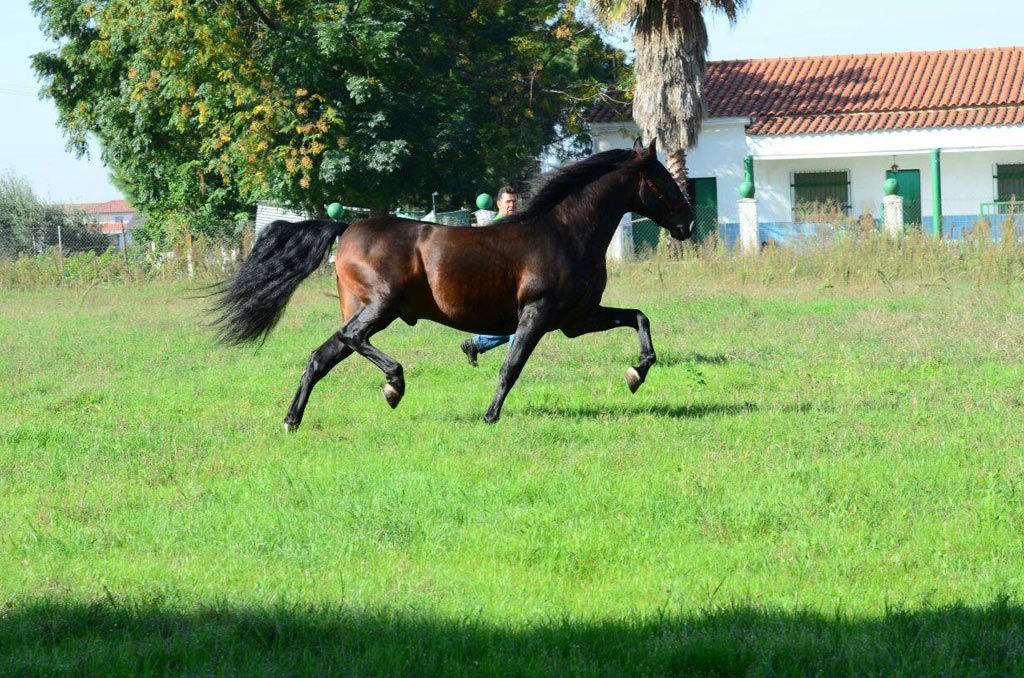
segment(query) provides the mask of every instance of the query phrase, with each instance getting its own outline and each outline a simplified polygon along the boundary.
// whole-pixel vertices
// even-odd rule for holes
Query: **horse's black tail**
[[[213,311],[218,314],[213,323],[218,327],[218,338],[225,343],[240,344],[265,338],[279,320],[288,301],[299,284],[321,264],[333,241],[349,224],[332,220],[309,220],[297,223],[274,221],[262,232],[249,256],[234,275],[214,287],[214,294],[217,298]]]

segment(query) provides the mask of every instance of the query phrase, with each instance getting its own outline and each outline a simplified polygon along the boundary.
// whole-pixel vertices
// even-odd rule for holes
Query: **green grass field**
[[[646,310],[660,360],[637,395],[629,395],[622,374],[639,352],[634,332],[622,330],[570,340],[556,334],[545,337],[493,427],[482,423],[505,349],[486,354],[474,371],[456,347],[464,335],[435,325],[394,325],[374,342],[404,364],[408,389],[400,408],[391,412],[380,393],[383,375],[358,355],[347,360],[316,388],[299,433],[285,438],[281,423],[308,355],[339,323],[330,277],[319,276],[302,286],[277,331],[260,351],[218,347],[184,284],[153,284],[0,293],[0,675],[408,675],[999,676],[1024,673],[1024,285],[933,280],[845,284],[713,282],[682,265],[650,264],[615,271],[605,301]]]

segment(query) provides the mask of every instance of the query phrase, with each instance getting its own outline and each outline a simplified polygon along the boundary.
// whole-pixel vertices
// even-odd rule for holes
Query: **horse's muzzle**
[[[680,241],[684,241],[692,236],[694,227],[694,222],[691,222],[687,227],[677,224],[670,224],[665,226],[670,236],[674,239]]]

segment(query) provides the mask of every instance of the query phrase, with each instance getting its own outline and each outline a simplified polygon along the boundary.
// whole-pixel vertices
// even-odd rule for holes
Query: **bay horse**
[[[640,310],[600,306],[607,279],[605,254],[622,215],[629,211],[648,217],[679,241],[693,235],[694,208],[657,157],[654,139],[646,149],[638,138],[631,149],[605,151],[553,172],[525,209],[484,228],[449,227],[390,216],[364,219],[350,224],[332,220],[311,220],[298,223],[276,221],[268,226],[239,270],[215,288],[219,339],[234,344],[266,339],[298,284],[319,266],[338,235],[335,265],[343,325],[311,354],[284,422],[286,433],[298,429],[312,388],[335,366],[355,351],[377,366],[387,377],[382,394],[393,409],[406,392],[402,365],[369,343],[371,337],[399,319],[411,325],[424,318],[468,333],[516,335],[499,375],[497,391],[483,419],[489,424],[498,421],[504,400],[543,334],[559,329],[569,338],[626,326],[639,333],[640,361],[625,372],[630,392],[638,390],[656,359],[647,318]]]

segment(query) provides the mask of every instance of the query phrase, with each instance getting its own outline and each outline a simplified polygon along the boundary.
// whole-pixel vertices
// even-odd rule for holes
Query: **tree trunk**
[[[687,189],[688,171],[686,165],[686,151],[682,149],[670,150],[668,154],[666,167],[683,194],[690,198]],[[685,244],[670,237],[666,231],[665,236],[666,250],[670,258],[681,259],[683,255],[683,248]]]
[[[188,278],[191,279],[194,277],[193,244],[193,238],[191,230],[189,226],[186,223],[183,227],[185,239],[185,244],[186,262]]]
[[[686,165],[686,150],[673,150],[669,152],[667,160],[667,168],[669,172],[675,180],[681,191],[687,195],[687,187],[688,171]]]

